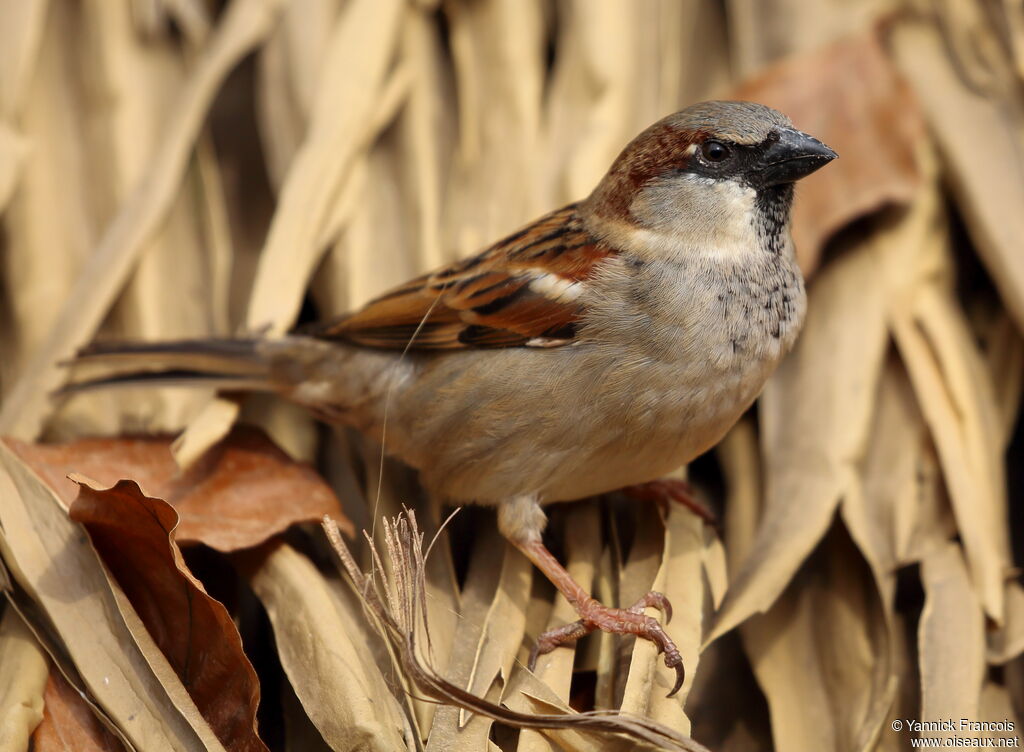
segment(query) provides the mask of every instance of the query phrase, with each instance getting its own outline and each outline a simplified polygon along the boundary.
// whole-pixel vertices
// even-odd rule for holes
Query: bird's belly
[[[400,417],[388,433],[408,449],[397,452],[421,470],[422,477],[437,493],[454,500],[487,504],[522,495],[535,495],[544,503],[575,499],[655,479],[684,464],[716,443],[757,396],[770,369],[768,364],[756,362],[734,364],[726,369],[710,368],[704,360],[687,364],[666,360],[650,360],[625,352],[612,357],[597,350],[591,354],[576,352],[539,351],[524,359],[525,352],[491,355],[500,361],[478,369],[474,359],[454,360],[419,382],[425,387],[436,380],[430,397],[411,400],[418,412]]]
[[[770,370],[759,363],[725,373],[710,372],[705,368],[688,368],[667,364],[654,367],[642,392],[638,392],[631,408],[609,417],[604,426],[595,426],[596,432],[604,438],[578,453],[572,471],[553,475],[539,493],[544,502],[576,499],[656,479],[673,471],[715,445],[757,397]]]

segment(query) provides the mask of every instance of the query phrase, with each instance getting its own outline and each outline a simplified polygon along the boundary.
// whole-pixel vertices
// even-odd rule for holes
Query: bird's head
[[[728,253],[752,250],[752,237],[765,239],[762,244],[779,253],[787,237],[794,182],[819,169],[838,155],[815,138],[796,129],[785,115],[766,106],[750,102],[714,101],[696,104],[655,123],[626,146],[584,206],[612,243],[634,245],[627,236],[643,235],[642,245],[681,253],[694,248]]]

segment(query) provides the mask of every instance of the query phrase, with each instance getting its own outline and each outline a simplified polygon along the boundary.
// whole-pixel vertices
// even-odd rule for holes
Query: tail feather
[[[270,364],[257,347],[257,339],[197,339],[150,343],[96,343],[84,348],[71,360],[66,363],[71,369],[71,380],[55,394],[64,395],[102,388],[138,385],[212,386],[218,389],[256,391],[272,390]]]

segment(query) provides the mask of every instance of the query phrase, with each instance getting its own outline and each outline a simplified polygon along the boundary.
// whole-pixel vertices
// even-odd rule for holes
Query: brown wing
[[[572,343],[581,310],[579,301],[584,285],[598,263],[613,253],[586,232],[573,204],[540,219],[487,249],[483,253],[413,280],[372,301],[359,311],[312,330],[313,335],[376,348],[433,350],[490,347],[551,347]]]

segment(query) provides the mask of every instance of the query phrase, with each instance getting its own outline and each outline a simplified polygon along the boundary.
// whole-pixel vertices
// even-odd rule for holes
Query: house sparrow
[[[496,506],[500,532],[542,570],[577,610],[581,620],[540,636],[534,657],[598,628],[652,639],[664,653],[666,665],[677,670],[676,694],[685,677],[680,654],[657,620],[642,613],[647,606],[671,612],[665,596],[652,592],[628,609],[609,608],[592,599],[543,545],[544,506],[655,480],[713,446],[757,397],[770,373],[795,342],[805,311],[805,294],[788,227],[795,182],[837,157],[825,144],[795,129],[785,115],[757,103],[720,101],[697,104],[655,123],[627,145],[589,197],[545,215],[474,256],[408,282],[350,314],[281,338],[211,339],[148,344],[93,345],[80,353],[75,364],[98,363],[112,369],[102,378],[74,382],[63,391],[138,382],[212,384],[224,389],[271,391],[381,440],[387,423],[386,451],[418,469],[426,487],[447,500]]]

